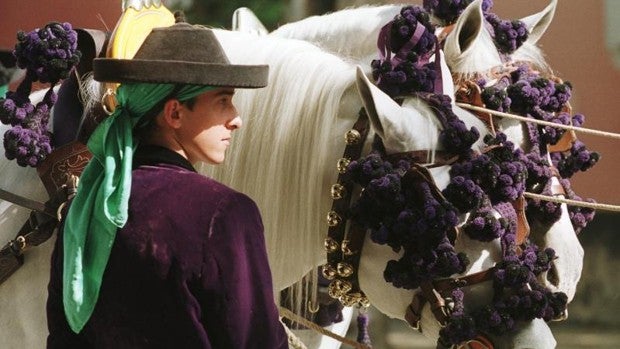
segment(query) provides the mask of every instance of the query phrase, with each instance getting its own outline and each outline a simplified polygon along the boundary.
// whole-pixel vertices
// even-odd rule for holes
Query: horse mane
[[[84,110],[90,110],[96,105],[100,103],[104,91],[103,84],[95,80],[92,71],[80,77],[79,83],[79,92],[80,100],[82,101]]]
[[[336,159],[341,156],[344,146],[341,135],[352,126],[357,109],[348,121],[345,115],[338,115],[344,94],[354,83],[354,66],[303,41],[270,37],[244,37],[240,33],[220,39],[232,62],[242,60],[245,65],[249,59],[270,64],[269,84],[266,88],[254,90],[237,90],[234,102],[243,117],[244,125],[235,136],[223,165],[202,167],[201,171],[248,195],[256,201],[263,217],[269,257],[277,260],[270,259],[275,286],[282,288],[300,279],[308,270],[296,275],[289,275],[283,283],[275,279],[290,272],[291,266],[283,263],[293,261],[306,266],[317,266],[325,257],[321,247],[327,230],[324,217],[330,203],[329,188],[336,180]],[[324,169],[333,167],[333,172]]]

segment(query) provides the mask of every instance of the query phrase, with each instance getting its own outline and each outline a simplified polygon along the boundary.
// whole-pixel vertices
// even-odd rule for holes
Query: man
[[[93,132],[88,145],[94,156],[82,175],[77,195],[72,203],[53,255],[48,304],[48,348],[287,348],[287,339],[275,307],[260,215],[254,202],[246,196],[197,173],[192,164],[200,161],[217,165],[223,161],[233,133],[242,123],[232,102],[235,87],[257,88],[267,85],[267,66],[231,65],[211,30],[178,23],[169,28],[153,29],[132,60],[96,59],[93,63],[95,80],[122,83],[116,93],[117,109]]]

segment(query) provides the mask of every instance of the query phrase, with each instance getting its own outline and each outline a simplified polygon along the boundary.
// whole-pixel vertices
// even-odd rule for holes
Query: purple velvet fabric
[[[47,309],[49,331],[48,348],[288,348],[286,334],[278,318],[278,313],[273,298],[272,283],[263,234],[263,227],[258,209],[251,199],[217,182],[182,167],[168,163],[154,166],[141,166],[134,170],[128,222],[117,234],[103,281],[98,302],[91,318],[82,332],[76,336],[67,326],[62,305],[62,235],[60,234],[52,259],[52,268]]]

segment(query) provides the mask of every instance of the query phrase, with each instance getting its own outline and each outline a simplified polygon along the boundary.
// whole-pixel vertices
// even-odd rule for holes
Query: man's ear
[[[181,108],[182,104],[176,99],[171,99],[166,101],[163,108],[163,115],[162,122],[167,126],[171,128],[176,129],[181,126]]]

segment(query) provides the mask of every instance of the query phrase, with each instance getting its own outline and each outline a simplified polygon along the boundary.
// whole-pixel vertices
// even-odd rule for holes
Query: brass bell
[[[360,139],[361,139],[361,135],[357,130],[353,129],[351,130],[349,130],[345,135],[345,141],[347,145],[353,145],[359,143]]]
[[[325,279],[329,280],[333,280],[335,277],[337,273],[336,269],[331,265],[330,264],[326,264],[322,266],[322,274]]]
[[[350,293],[343,295],[340,299],[341,303],[345,306],[350,307],[356,305],[361,298],[363,298],[361,294],[357,292],[352,292],[354,293]]]
[[[370,306],[370,302],[368,298],[364,295],[362,295],[358,301],[359,305],[365,308],[368,308]]]
[[[341,199],[346,195],[346,188],[342,185],[338,183],[331,186],[331,193],[332,199],[336,200]]]
[[[337,279],[333,281],[332,281],[328,287],[328,294],[333,298],[338,299],[347,293],[352,289],[352,285],[350,282]]]
[[[337,265],[337,272],[339,276],[345,278],[350,276],[354,273],[354,269],[352,265],[348,263],[340,262]]]
[[[342,251],[344,255],[349,256],[353,255],[354,253],[350,248],[349,246],[350,240],[343,240],[341,247],[341,251]]]
[[[338,251],[339,247],[339,245],[337,241],[330,237],[327,237],[324,241],[324,248],[327,253],[332,253]]]
[[[327,215],[327,222],[330,227],[334,227],[339,225],[342,221],[342,219],[338,213],[334,211],[330,211]]]
[[[347,168],[351,161],[349,158],[340,158],[338,161],[337,166],[338,172],[342,174],[344,174],[347,170]]]

